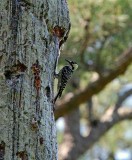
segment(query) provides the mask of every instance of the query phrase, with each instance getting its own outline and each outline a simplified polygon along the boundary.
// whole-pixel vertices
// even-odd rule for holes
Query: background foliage
[[[68,2],[70,13],[72,27],[67,41],[61,49],[61,54],[59,62],[59,69],[66,63],[63,59],[67,58],[71,59],[75,61],[79,64],[79,68],[74,75],[66,89],[63,95],[66,95],[67,92],[74,92],[84,89],[87,85],[103,75],[107,75],[110,71],[116,67],[114,62],[121,63],[117,61],[118,57],[123,53],[123,51],[132,46],[132,1],[130,0],[91,0],[69,0]],[[131,84],[132,78],[132,65],[130,65],[127,71],[124,75],[118,77],[114,80],[103,90],[98,94],[92,97],[93,103],[93,111],[94,109],[93,117],[97,118],[101,117],[108,108],[116,103],[118,95],[123,92],[122,88],[125,88],[126,84]],[[127,148],[131,148],[132,139],[128,138],[127,133],[131,134],[129,127],[132,123],[127,121],[117,125],[104,136],[97,144],[103,148],[107,148],[109,154],[115,154],[118,149]],[[89,115],[86,111],[87,109],[87,102],[81,105],[80,109],[81,113],[81,126],[85,126],[84,128],[83,135],[87,127],[88,123],[87,119]],[[129,106],[131,105],[125,102],[125,106]],[[132,99],[130,100],[131,104],[132,104]],[[63,139],[62,136],[61,134],[61,139]],[[132,85],[129,86],[132,87]]]

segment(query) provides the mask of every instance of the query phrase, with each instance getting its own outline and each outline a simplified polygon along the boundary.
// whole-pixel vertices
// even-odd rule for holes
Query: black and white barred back
[[[73,73],[74,70],[69,66],[65,66],[60,70],[58,78],[58,94],[56,96],[54,101],[56,101],[58,97],[61,97],[62,93],[65,88],[68,81],[71,77]]]

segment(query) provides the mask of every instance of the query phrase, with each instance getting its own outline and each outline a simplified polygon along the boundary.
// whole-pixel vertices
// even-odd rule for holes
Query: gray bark
[[[54,76],[54,72],[59,49],[59,43],[67,38],[70,24],[69,21],[69,14],[66,1],[64,0],[27,0],[1,0],[0,9],[1,18],[0,23],[0,112],[1,116],[0,125],[0,160],[15,160],[19,159],[24,160],[54,160],[58,159],[57,154],[56,130],[53,110],[54,105],[53,103],[54,95],[53,90]]]

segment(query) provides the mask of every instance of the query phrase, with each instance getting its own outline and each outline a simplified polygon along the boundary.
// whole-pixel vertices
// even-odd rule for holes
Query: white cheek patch
[[[75,70],[79,67],[77,66],[79,65],[75,64],[74,65]]]

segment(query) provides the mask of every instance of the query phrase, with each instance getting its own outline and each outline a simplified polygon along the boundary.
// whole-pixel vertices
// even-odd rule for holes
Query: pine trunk
[[[16,0],[1,0],[0,9],[1,14],[0,17],[0,115],[1,118],[0,123],[0,160],[57,160],[57,150],[56,131],[53,108],[54,90],[53,92],[54,84],[54,74],[59,48],[62,42],[66,40],[70,25],[69,20],[69,15],[66,1],[64,0]]]

